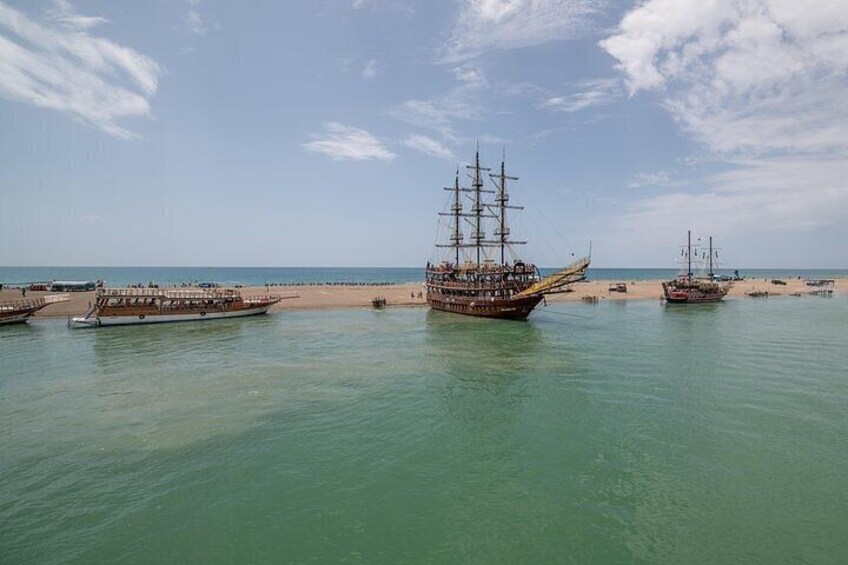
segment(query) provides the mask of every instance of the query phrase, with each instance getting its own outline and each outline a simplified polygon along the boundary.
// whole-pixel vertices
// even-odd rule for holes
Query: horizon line
[[[9,268],[79,268],[104,269],[115,268],[119,269],[130,268],[153,268],[157,269],[174,268],[221,269],[423,269],[424,267],[418,265],[412,266],[333,266],[329,265],[313,266],[307,265],[289,266],[252,265],[248,266],[230,265],[0,265],[0,269]],[[731,267],[717,266],[716,270],[740,270],[744,269],[757,270],[848,270],[848,266],[838,267],[804,267],[800,266],[784,267],[745,267],[735,266]],[[632,266],[590,266],[589,269],[607,269],[630,270],[650,269],[657,270],[679,270],[680,267]],[[562,267],[552,266],[544,266],[536,265],[543,269],[556,269]]]

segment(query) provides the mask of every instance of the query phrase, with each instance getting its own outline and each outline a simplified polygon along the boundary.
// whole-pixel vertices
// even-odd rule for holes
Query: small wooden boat
[[[831,279],[822,279],[815,281],[807,281],[808,286],[815,288],[815,290],[811,290],[808,294],[812,296],[828,297],[832,297],[834,290],[835,280]],[[812,282],[815,284],[810,284]]]
[[[66,294],[59,295],[50,295],[38,298],[24,299],[0,302],[0,325],[25,322],[38,311],[51,304],[68,301],[71,298]]]

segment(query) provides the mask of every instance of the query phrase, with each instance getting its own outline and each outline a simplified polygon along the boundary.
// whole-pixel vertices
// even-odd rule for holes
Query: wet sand
[[[426,304],[423,285],[416,283],[385,286],[349,286],[321,285],[274,287],[251,287],[241,289],[245,296],[251,296],[271,294],[281,296],[298,296],[282,300],[270,311],[353,308],[371,308],[371,300],[378,296],[386,297],[389,306],[422,306]],[[597,297],[598,301],[611,300],[659,300],[662,295],[661,280],[645,281],[591,281],[574,285],[573,292],[549,296],[546,300],[550,303],[580,301],[587,297]],[[745,293],[753,291],[768,291],[770,297],[780,296],[785,297],[797,293],[805,295],[814,288],[806,286],[802,280],[794,279],[787,280],[787,286],[775,285],[765,279],[736,281],[726,299],[749,299]],[[70,301],[48,306],[35,315],[40,318],[63,318],[84,313],[95,297],[93,292],[70,293]],[[0,301],[21,299],[20,289],[2,289],[0,293]],[[626,282],[628,289],[626,293],[610,292],[608,287],[617,282]],[[836,279],[835,292],[842,292],[848,289],[848,279]],[[36,298],[51,293],[27,291],[27,298]],[[418,298],[419,291],[422,297]]]

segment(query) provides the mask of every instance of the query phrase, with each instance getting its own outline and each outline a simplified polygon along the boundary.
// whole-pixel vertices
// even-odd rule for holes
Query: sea
[[[424,269],[419,267],[382,268],[300,267],[99,267],[92,266],[55,267],[0,267],[0,285],[17,286],[34,282],[65,281],[104,281],[109,286],[146,285],[152,283],[162,286],[174,286],[211,282],[226,286],[262,286],[268,284],[294,285],[348,282],[358,284],[401,284],[424,281]],[[666,279],[677,276],[678,269],[634,268],[589,268],[588,279],[601,280],[634,281]],[[740,269],[739,274],[748,278],[812,278],[816,279],[848,277],[848,269]],[[733,275],[736,270],[718,269],[719,274]],[[555,268],[541,268],[542,275],[553,273]]]
[[[523,323],[477,319],[417,308],[287,311],[253,318],[69,331],[62,320],[40,319],[0,329],[0,560],[3,564],[462,563],[668,563],[845,563],[848,545],[848,296],[785,297],[680,307],[651,300],[551,304]],[[252,283],[282,276],[312,278],[316,272],[236,270],[163,270],[157,280],[214,279]],[[16,278],[105,278],[124,283],[151,273],[96,270],[12,271]],[[417,270],[360,274],[408,281]]]

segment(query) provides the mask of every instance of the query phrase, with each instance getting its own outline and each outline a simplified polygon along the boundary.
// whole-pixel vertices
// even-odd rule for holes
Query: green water
[[[57,320],[0,329],[0,563],[98,563],[840,563],[848,554],[848,298],[733,300],[719,305],[668,308],[654,301],[553,306],[525,323],[480,320],[424,310],[290,312],[253,319],[71,331]]]

